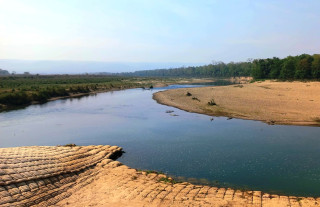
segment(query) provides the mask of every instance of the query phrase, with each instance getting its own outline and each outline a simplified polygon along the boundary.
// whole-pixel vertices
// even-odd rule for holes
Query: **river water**
[[[40,145],[61,145],[71,143],[79,145],[115,145],[123,147],[125,153],[120,157],[119,161],[133,168],[154,170],[161,171],[173,176],[179,180],[186,180],[190,182],[243,189],[260,190],[265,192],[305,196],[320,196],[320,127],[270,125],[257,121],[234,119],[229,120],[225,117],[216,117],[211,121],[209,116],[187,112],[171,107],[158,104],[151,98],[154,92],[171,88],[195,86],[180,85],[150,90],[137,89],[109,92],[77,98],[58,100],[39,105],[33,105],[23,109],[0,113],[0,147],[6,147]],[[173,110],[173,113],[166,113],[167,110]]]

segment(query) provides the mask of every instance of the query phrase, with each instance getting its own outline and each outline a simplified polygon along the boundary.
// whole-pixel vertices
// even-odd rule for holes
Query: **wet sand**
[[[262,82],[256,82],[248,84],[243,84],[226,86],[180,89],[176,89],[155,93],[153,98],[159,103],[179,108],[183,110],[215,116],[222,116],[254,120],[259,120],[271,124],[307,125],[312,126],[320,126],[320,82],[287,82],[266,81]],[[211,105],[207,104],[212,100],[217,105]],[[190,96],[185,95],[189,92]]]

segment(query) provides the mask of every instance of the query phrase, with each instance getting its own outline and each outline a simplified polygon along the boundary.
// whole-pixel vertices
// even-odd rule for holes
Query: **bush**
[[[32,97],[34,101],[37,101],[43,103],[47,101],[49,99],[53,97],[66,96],[70,95],[69,94],[66,90],[67,89],[61,88],[46,88],[41,90],[37,93],[32,94]]]
[[[1,94],[0,99],[0,104],[9,105],[26,105],[31,103],[31,97],[25,92],[19,92],[15,93],[9,93]]]
[[[173,184],[176,184],[177,182],[172,178],[164,177],[162,177],[157,181],[162,182]]]
[[[217,105],[214,100],[215,99],[210,99],[212,100],[208,102],[208,105],[212,106]]]
[[[200,100],[196,97],[192,97],[192,100],[195,100],[200,102]]]

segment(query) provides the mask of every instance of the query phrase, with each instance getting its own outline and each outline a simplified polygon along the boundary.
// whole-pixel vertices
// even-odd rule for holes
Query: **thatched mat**
[[[0,206],[29,206],[43,203],[44,206],[53,205],[68,195],[64,193],[82,178],[82,184],[86,184],[86,180],[98,172],[90,169],[103,160],[111,157],[116,153],[121,151],[121,147],[101,146],[71,147],[40,147],[35,147],[0,148]]]

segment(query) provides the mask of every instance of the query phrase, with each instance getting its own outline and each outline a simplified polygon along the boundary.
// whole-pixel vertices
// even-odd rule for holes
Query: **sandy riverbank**
[[[23,206],[75,206],[142,207],[163,207],[172,206],[176,207],[197,206],[201,207],[252,206],[266,207],[295,206],[303,207],[318,206],[320,198],[271,195],[260,191],[244,191],[200,185],[195,185],[188,183],[175,183],[169,178],[162,174],[150,173],[133,169],[114,160],[121,152],[122,148],[115,146],[101,146],[65,147],[42,147],[38,146],[30,147],[0,148],[0,207]]]
[[[206,114],[214,116],[224,116],[244,119],[259,120],[267,123],[274,124],[307,125],[320,126],[320,82],[285,82],[265,81],[246,84],[225,86],[181,89],[174,89],[156,93],[154,97],[159,103],[176,107],[187,111]],[[216,104],[212,106],[207,104],[213,99]],[[186,95],[188,92],[192,94],[190,97]]]

